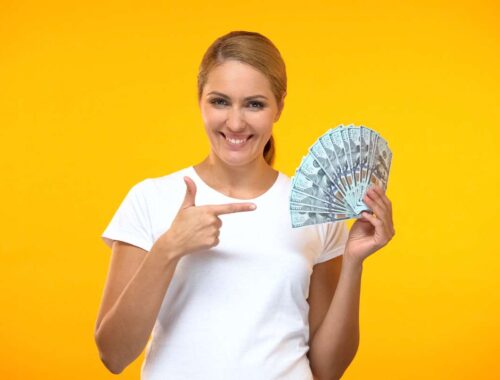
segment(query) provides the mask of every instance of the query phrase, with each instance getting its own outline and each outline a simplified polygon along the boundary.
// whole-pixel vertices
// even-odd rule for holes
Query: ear
[[[274,122],[277,122],[279,119],[281,115],[282,111],[284,107],[284,100],[287,94],[286,92],[285,92],[282,97],[278,105],[278,111],[274,120]]]

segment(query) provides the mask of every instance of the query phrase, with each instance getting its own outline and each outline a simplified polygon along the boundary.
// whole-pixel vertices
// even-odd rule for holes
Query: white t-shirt
[[[310,278],[314,264],[331,259],[343,253],[348,233],[345,221],[292,228],[289,208],[290,178],[280,172],[278,178],[269,190],[256,198],[244,201],[254,202],[258,208],[253,211],[220,215],[223,224],[220,230],[219,244],[211,249],[185,255],[179,261],[163,302],[146,349],[146,354],[141,371],[141,379],[148,380],[278,380],[313,380],[307,355],[309,348],[308,299]],[[229,197],[208,186],[191,166],[161,177],[148,178],[134,185],[127,194],[102,235],[103,240],[111,247],[112,240],[121,240],[150,251],[154,243],[169,227],[180,207],[186,192],[183,176],[191,176],[197,187],[195,205],[232,203],[243,201]]]

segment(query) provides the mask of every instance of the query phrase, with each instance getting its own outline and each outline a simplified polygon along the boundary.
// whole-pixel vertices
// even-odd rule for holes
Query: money
[[[339,215],[332,214],[327,212],[323,213],[305,212],[299,212],[291,213],[292,221],[292,225],[294,228],[299,227],[329,222],[333,222],[344,219],[349,219],[348,215],[343,218]]]
[[[363,211],[373,212],[363,201],[366,191],[373,185],[379,186],[386,191],[392,158],[392,153],[386,141],[375,131],[363,126],[357,127],[353,125],[340,125],[329,130],[318,139],[309,149],[307,155],[303,157],[292,179],[292,183],[289,202],[292,224],[292,228],[359,217]]]

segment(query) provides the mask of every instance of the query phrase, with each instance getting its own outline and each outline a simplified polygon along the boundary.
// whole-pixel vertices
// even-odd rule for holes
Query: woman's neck
[[[218,191],[231,197],[243,199],[252,199],[264,193],[273,185],[277,178],[278,172],[268,164],[263,158],[255,162],[248,163],[247,165],[237,166],[228,165],[220,160],[209,155],[201,162],[193,167],[201,179],[208,185]]]

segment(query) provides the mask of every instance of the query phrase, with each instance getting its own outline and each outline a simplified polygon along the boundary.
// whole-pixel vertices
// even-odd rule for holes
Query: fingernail
[[[250,209],[253,210],[257,209],[256,208],[256,206],[257,205],[254,204],[250,205]]]

